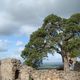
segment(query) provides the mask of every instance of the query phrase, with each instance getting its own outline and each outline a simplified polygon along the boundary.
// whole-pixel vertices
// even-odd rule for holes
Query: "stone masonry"
[[[49,70],[36,70],[26,65],[22,65],[20,61],[21,60],[13,59],[3,59],[5,60],[1,60],[0,63],[0,80],[80,80],[80,72],[76,71],[65,72],[60,70],[53,69]]]
[[[1,61],[1,79],[0,80],[15,80],[17,76],[16,75],[15,76],[16,72],[20,66],[20,61],[15,59],[5,59]]]

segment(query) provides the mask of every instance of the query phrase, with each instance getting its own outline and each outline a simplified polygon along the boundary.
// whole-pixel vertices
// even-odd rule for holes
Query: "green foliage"
[[[80,22],[80,13],[76,13],[78,14],[73,14],[70,18],[70,20],[74,23],[79,24]]]
[[[68,44],[64,44],[64,50],[67,51],[71,52],[72,51],[76,49],[78,50],[80,47],[80,38],[75,38],[71,39],[71,40],[66,43]],[[66,46],[65,47],[65,45],[66,45]]]
[[[29,47],[28,47],[23,50],[25,51],[23,51],[21,56],[25,59],[25,63],[29,66],[31,66],[35,68],[36,68],[40,65],[42,57],[42,55],[39,51],[38,53],[36,49],[32,49]],[[26,57],[27,57],[27,58],[26,59]]]
[[[38,31],[33,32],[33,33],[30,38],[30,40],[34,40],[35,38],[40,37],[44,38],[47,34],[45,30],[43,29],[45,28],[39,28]]]
[[[71,57],[75,57],[79,55],[80,55],[80,13],[79,13],[77,14],[72,15],[69,19],[64,19],[52,14],[48,16],[44,19],[44,23],[41,28],[40,27],[37,31],[33,32],[31,36],[30,35],[30,40],[28,44],[26,45],[24,50],[22,52],[21,56],[25,59],[25,63],[28,65],[33,67],[36,68],[42,64],[42,61],[44,57],[47,57],[47,54],[48,52],[53,53],[55,51],[60,54],[63,56],[61,57],[65,57],[67,54],[68,52]]]
[[[80,13],[76,14],[75,14],[70,17],[66,22],[67,26],[66,24],[66,33],[70,32],[74,32],[72,33],[76,32],[80,32]]]
[[[51,24],[55,24],[54,23],[61,20],[61,18],[53,14],[51,14],[47,16],[44,20],[44,26],[48,23],[50,22]]]
[[[38,68],[36,67],[40,66],[41,62],[42,64],[43,55],[45,58],[45,54],[44,56],[43,52],[46,52],[44,51],[48,49],[44,49],[45,44],[44,43],[44,38],[47,34],[45,30],[43,28],[39,28],[41,29],[37,29],[39,30],[34,32],[33,33],[30,38],[30,42],[26,45],[24,50],[23,50],[21,55],[23,59],[24,58],[25,59],[25,63],[29,66],[31,66],[35,68]]]
[[[80,56],[80,50],[78,49],[73,49],[71,52],[70,58],[71,56],[72,58]]]

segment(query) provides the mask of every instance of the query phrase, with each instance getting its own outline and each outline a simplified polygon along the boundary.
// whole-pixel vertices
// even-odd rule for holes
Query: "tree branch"
[[[72,35],[65,39],[63,40],[66,41],[67,41],[71,39],[74,35],[73,33]]]

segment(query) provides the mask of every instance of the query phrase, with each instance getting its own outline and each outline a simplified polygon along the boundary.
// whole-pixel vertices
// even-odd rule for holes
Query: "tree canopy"
[[[41,28],[40,28],[36,31],[31,34],[29,43],[27,44],[26,44],[25,48],[22,52],[21,56],[25,59],[25,62],[26,64],[35,68],[39,67],[42,62],[43,58],[46,57],[47,57],[47,53],[49,53],[53,54],[54,52],[55,51],[61,55],[64,63],[64,67],[68,66],[68,64],[66,66],[65,62],[67,61],[67,64],[68,62],[68,57],[75,57],[79,55],[80,55],[80,13],[76,13],[78,14],[73,14],[70,18],[66,19],[60,17],[53,14],[47,16],[44,20],[44,22]]]

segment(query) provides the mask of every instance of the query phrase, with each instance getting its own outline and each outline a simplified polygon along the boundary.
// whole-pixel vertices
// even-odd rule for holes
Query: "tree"
[[[33,67],[38,67],[42,61],[43,58],[46,57],[48,52],[52,54],[55,52],[53,51],[55,51],[61,55],[62,57],[62,58],[64,65],[64,69],[65,71],[69,71],[68,58],[71,57],[75,57],[79,55],[80,55],[80,13],[79,13],[72,15],[69,19],[65,19],[57,16],[53,14],[47,16],[44,20],[44,22],[41,28],[34,32],[33,33],[30,38],[30,39],[29,43],[25,46],[25,48],[22,53],[22,57],[25,59],[26,59],[28,65],[32,66]],[[29,61],[29,65],[28,63]],[[36,65],[34,66],[32,65]]]

